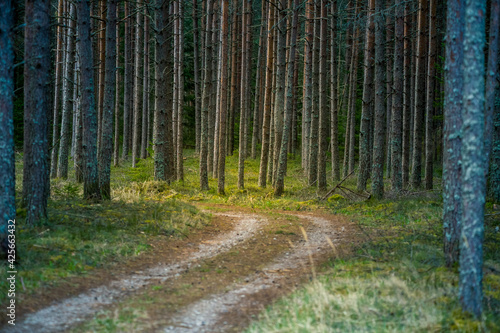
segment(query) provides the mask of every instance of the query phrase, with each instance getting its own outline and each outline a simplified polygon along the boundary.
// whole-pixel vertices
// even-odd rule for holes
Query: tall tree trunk
[[[315,14],[314,19],[313,51],[312,62],[312,106],[310,114],[311,116],[309,152],[308,181],[309,186],[317,186],[318,156],[318,146],[319,124],[319,68],[319,56],[320,46],[319,48],[320,40],[320,23],[318,19],[320,15],[318,10],[319,6],[316,2],[314,5]]]
[[[329,121],[327,97],[327,89],[328,87],[327,74],[327,7],[326,0],[322,0],[321,3],[320,30],[320,49],[319,80],[319,131],[318,154],[318,189],[321,191],[325,191],[327,186],[326,167],[326,156],[328,148],[328,143],[327,139],[328,135],[328,127]]]
[[[98,201],[102,198],[99,187],[99,183],[97,163],[97,116],[94,89],[94,85],[92,49],[92,44],[90,34],[90,10],[88,1],[80,0],[78,4],[78,8],[77,15],[78,19],[79,43],[79,51],[81,71],[81,83],[82,99],[81,103],[83,120],[83,133],[82,138],[83,154],[84,197],[86,200]]]
[[[65,60],[65,64],[62,79],[62,107],[61,128],[59,150],[58,158],[57,177],[65,179],[68,177],[68,170],[70,123],[71,115],[73,108],[73,101],[72,97],[73,93],[73,76],[75,52],[74,39],[74,32],[76,24],[75,7],[70,3],[67,5],[70,6],[69,13],[69,26],[67,30],[66,47],[66,51],[64,56]]]
[[[444,119],[443,176],[443,222],[445,262],[448,267],[452,267],[459,260],[459,243],[462,217],[461,182],[462,175],[461,164],[461,153],[462,145],[461,136],[463,124],[462,117],[462,102],[463,82],[462,69],[464,53],[463,43],[465,19],[465,12],[462,0],[449,0],[447,11],[446,54],[445,67],[444,94],[445,98]]]
[[[129,2],[125,2],[124,7],[125,24],[124,25],[124,85],[123,114],[123,138],[122,159],[126,160],[130,148],[129,144],[130,138],[129,140],[130,135],[129,126],[130,113],[132,109],[132,102],[133,72],[131,54],[132,41],[131,30],[130,6]]]
[[[15,166],[14,133],[14,72],[13,68],[14,62],[13,39],[13,9],[11,1],[7,0],[0,3],[0,81],[2,84],[0,87],[0,168],[2,171],[0,174],[0,215],[2,219],[0,222],[0,238],[1,244],[5,244],[8,236],[10,221],[14,221],[16,217],[15,190]],[[45,112],[49,112],[47,103]]]
[[[142,62],[140,49],[141,49],[143,41],[142,12],[142,0],[138,0],[137,5],[138,6],[136,16],[135,39],[135,62],[134,85],[133,131],[132,136],[132,167],[135,168],[138,159],[140,155],[140,147],[141,111],[143,110],[142,93],[143,86],[141,68]]]
[[[294,79],[296,52],[296,48],[298,24],[298,14],[299,0],[294,0],[293,8],[291,8],[293,12],[289,45],[288,64],[286,82],[286,98],[284,128],[282,135],[278,168],[275,184],[274,196],[281,196],[284,189],[284,178],[286,173],[287,163],[287,151],[292,122],[294,93]],[[322,34],[324,31],[326,36],[326,0],[323,0],[322,5],[322,14],[323,19],[322,26]],[[282,8],[282,12],[286,10],[286,8]],[[284,17],[282,19],[284,22]]]
[[[411,39],[412,19],[410,4],[406,3],[405,8],[404,35],[404,97],[403,114],[402,161],[402,187],[406,189],[408,185],[410,164],[410,148],[411,144],[410,137],[411,130],[412,106],[411,100],[413,76],[412,75],[412,41]]]
[[[142,124],[140,155],[142,159],[147,159],[148,136],[149,137],[148,127],[149,111],[149,40],[150,36],[149,29],[149,16],[144,14],[144,43],[143,47],[144,51],[143,68],[143,76],[142,107]],[[148,6],[147,1],[145,1],[145,6]]]
[[[386,166],[392,169],[392,190],[398,192],[402,190],[402,131],[403,109],[404,63],[404,1],[400,0],[396,0],[395,17],[395,36],[394,65],[393,70],[394,76],[392,101],[391,138],[390,144],[391,148],[391,160],[392,166],[388,165]]]
[[[373,196],[378,199],[382,198],[384,194],[383,172],[384,166],[384,143],[385,135],[384,131],[385,125],[385,107],[384,103],[385,95],[385,87],[384,83],[385,77],[384,50],[384,23],[380,16],[375,18],[375,105],[375,115],[374,119],[375,127],[374,131],[373,148],[372,188]],[[375,5],[375,12],[380,13],[384,8],[384,0],[376,0]]]
[[[497,130],[500,126],[500,102],[495,101],[496,98],[500,99],[500,64],[499,55],[500,47],[500,0],[492,0],[491,5],[490,16],[488,66],[486,84],[485,125],[485,138],[484,142],[486,163],[488,164],[491,155],[490,187],[492,190],[493,197],[497,202],[500,201],[500,149],[492,149],[492,141],[495,140],[493,147],[500,147],[499,142],[500,138]]]
[[[257,146],[260,123],[260,115],[262,111],[263,103],[264,71],[264,66],[266,51],[266,40],[265,42],[267,15],[267,6],[270,4],[266,1],[263,1],[261,11],[261,21],[259,42],[258,57],[256,73],[256,81],[254,105],[252,135],[251,158],[255,160],[257,153]]]
[[[428,63],[427,68],[426,109],[426,116],[425,123],[426,121],[425,152],[425,187],[427,191],[433,188],[433,135],[434,131],[433,124],[434,111],[435,83],[436,67],[435,69],[436,55],[436,41],[437,37],[436,32],[436,0],[429,0],[429,11],[430,15],[429,20],[429,34]]]
[[[286,1],[282,0],[278,5],[279,6],[278,13],[278,23],[277,27],[278,31],[277,58],[277,67],[275,91],[274,124],[274,144],[273,159],[274,157],[273,166],[273,184],[277,177],[279,159],[281,148],[281,143],[283,135],[283,126],[285,107],[285,95],[286,73],[286,34],[287,30],[286,21]]]
[[[53,104],[53,116],[52,120],[53,122],[51,158],[50,173],[50,178],[57,178],[57,167],[60,137],[59,136],[59,120],[60,98],[62,73],[63,55],[63,18],[65,14],[63,8],[64,0],[59,0],[58,3],[57,19],[58,25],[56,31],[56,36],[57,44],[56,42],[55,75],[54,97]]]
[[[244,162],[246,155],[246,142],[245,131],[247,124],[248,109],[249,105],[248,101],[249,95],[248,82],[250,81],[250,77],[249,73],[250,69],[250,32],[251,18],[250,14],[251,8],[251,2],[248,0],[243,0],[243,10],[242,41],[243,45],[242,52],[242,61],[241,68],[242,72],[241,89],[241,105],[239,137],[239,150],[238,173],[238,189],[244,189]]]
[[[225,131],[226,129],[227,100],[228,94],[227,95],[228,81],[228,53],[229,49],[228,44],[229,35],[228,30],[228,23],[229,19],[228,8],[228,0],[222,0],[221,4],[222,8],[221,39],[222,39],[221,48],[221,53],[222,57],[220,60],[221,86],[220,103],[220,109],[219,107],[220,116],[219,151],[218,160],[219,158],[218,167],[218,193],[224,196],[225,178],[225,165],[226,153],[225,149],[226,145],[225,143],[226,135]]]
[[[331,126],[331,141],[332,175],[334,180],[340,180],[340,162],[338,136],[338,94],[337,83],[339,75],[337,70],[336,49],[338,44],[337,39],[337,0],[334,0],[331,7],[332,20],[331,25],[332,32],[331,33],[331,55],[330,53],[331,61],[331,80],[330,84],[331,86],[330,94]]]
[[[167,174],[168,170],[165,161],[167,157],[166,153],[166,142],[172,140],[167,137],[166,122],[167,105],[168,101],[167,95],[161,92],[167,91],[167,79],[163,73],[167,73],[168,41],[168,28],[169,6],[167,2],[163,1],[156,10],[155,15],[157,33],[155,47],[155,62],[156,66],[155,71],[155,93],[154,124],[154,138],[153,142],[154,152],[154,176],[155,180],[167,180]]]
[[[393,60],[392,55],[394,55],[393,47],[394,31],[394,21],[392,15],[386,15],[386,95],[387,93],[386,102],[386,172],[387,178],[391,178],[391,167],[392,151],[391,138],[392,114],[393,86],[393,64]],[[392,8],[395,0],[386,0],[386,8]]]
[[[362,191],[366,189],[367,181],[369,177],[370,161],[369,156],[371,155],[369,138],[370,139],[371,110],[373,101],[374,57],[374,24],[373,17],[375,9],[375,0],[369,0],[368,5],[368,21],[366,27],[365,43],[364,62],[365,71],[364,76],[361,124],[360,129],[359,170],[357,184],[358,191]]]
[[[98,85],[97,99],[98,129],[97,144],[98,150],[100,147],[103,129],[102,127],[103,115],[104,102],[105,88],[105,61],[106,53],[105,55],[106,44],[105,46],[106,38],[106,14],[105,1],[98,1],[99,7],[98,11],[100,15],[99,26],[98,42],[97,46],[97,50],[99,58],[98,63],[98,75],[97,79]]]
[[[233,154],[234,146],[234,135],[235,115],[238,108],[237,103],[239,102],[238,93],[238,73],[240,67],[238,61],[238,55],[240,50],[238,41],[239,29],[239,21],[237,13],[236,2],[234,4],[232,23],[232,38],[231,52],[232,56],[231,65],[231,86],[229,116],[228,147],[228,154],[231,155]]]
[[[110,176],[111,161],[113,144],[113,113],[115,109],[116,72],[117,70],[115,65],[117,53],[116,46],[116,31],[115,27],[117,23],[116,18],[117,5],[115,0],[107,0],[107,20],[108,28],[106,29],[105,72],[105,86],[103,110],[102,128],[102,134],[98,157],[99,161],[99,185],[101,192],[102,199],[111,199]]]
[[[80,78],[80,59],[79,54],[77,51],[75,61],[76,65],[75,70],[75,90],[76,94],[75,103],[76,122],[75,131],[75,152],[74,161],[75,177],[78,183],[83,183],[83,118],[81,104],[81,94],[82,92]],[[76,47],[79,51],[79,45],[78,38],[76,42]]]
[[[200,186],[201,190],[208,190],[209,187],[208,182],[207,158],[208,152],[208,123],[209,111],[208,111],[210,100],[210,94],[212,82],[211,81],[211,74],[209,70],[209,64],[211,63],[212,51],[211,34],[212,26],[213,4],[213,0],[207,0],[206,28],[205,41],[205,57],[203,65],[203,84],[201,114],[201,141],[200,164]]]
[[[308,175],[309,159],[310,130],[312,102],[312,62],[314,26],[314,0],[308,0],[305,6],[306,14],[305,30],[304,57],[303,92],[302,105],[303,103],[302,119],[303,123],[302,132],[302,166],[306,175]]]
[[[49,102],[48,98],[50,81],[50,5],[49,0],[27,0],[25,4],[25,43],[24,88],[24,92],[30,92],[24,95],[24,123],[23,176],[23,204],[27,209],[26,221],[28,225],[38,224],[47,218],[47,202],[50,186],[49,180],[48,133],[48,122]]]
[[[414,189],[421,187],[422,153],[424,116],[424,112],[426,99],[426,59],[427,51],[426,38],[427,22],[426,18],[428,10],[428,0],[420,0],[419,4],[418,19],[418,37],[417,48],[416,71],[415,96],[414,122],[413,127],[413,152],[412,161],[411,184]]]
[[[200,71],[199,64],[200,60],[199,49],[199,39],[198,16],[198,0],[193,0],[192,5],[193,35],[193,43],[194,48],[193,52],[194,74],[195,96],[195,152],[200,153],[201,129],[201,109],[200,111],[201,103],[200,78]]]
[[[178,68],[178,91],[177,98],[178,96],[177,111],[177,134],[176,167],[176,172],[177,180],[181,181],[184,179],[183,164],[183,119],[184,97],[184,73],[183,68],[184,48],[183,25],[183,5],[182,0],[178,0],[179,13],[178,22],[178,31],[179,45],[178,50],[179,54],[178,57],[179,61]]]
[[[115,100],[115,114],[114,127],[113,164],[115,167],[119,166],[119,154],[120,128],[119,124],[120,114],[120,104],[119,100],[120,96],[120,86],[121,82],[120,71],[120,37],[120,25],[119,23],[120,11],[118,6],[116,13],[116,20],[117,22],[115,30],[116,40],[116,50],[117,54],[115,64],[116,62],[116,77]]]
[[[169,73],[166,77],[166,103],[167,107],[166,112],[166,134],[167,138],[164,145],[165,151],[165,161],[167,172],[167,181],[170,182],[176,179],[175,171],[176,169],[175,159],[174,132],[173,116],[175,112],[174,107],[174,88],[173,83],[174,65],[173,61],[174,57],[173,38],[170,38],[173,26],[175,24],[174,15],[174,6],[173,2],[169,2],[168,8],[167,25],[167,37],[165,37],[166,43],[168,43],[166,68],[165,73]]]
[[[262,134],[262,143],[260,164],[259,173],[259,187],[266,188],[267,173],[267,169],[269,154],[269,140],[271,113],[271,106],[273,73],[274,51],[274,41],[272,29],[274,25],[274,16],[275,7],[273,3],[268,6],[269,16],[267,28],[268,33],[267,38],[266,74],[265,83],[264,106],[264,110]]]
[[[487,167],[484,152],[484,121],[485,83],[483,79],[485,72],[484,50],[485,40],[486,1],[474,0],[465,0],[465,21],[463,71],[463,103],[462,150],[462,200],[463,204],[462,217],[462,230],[460,240],[460,263],[459,296],[462,308],[465,312],[469,312],[480,318],[482,311],[483,246],[484,232],[484,216],[486,181],[485,175]]]

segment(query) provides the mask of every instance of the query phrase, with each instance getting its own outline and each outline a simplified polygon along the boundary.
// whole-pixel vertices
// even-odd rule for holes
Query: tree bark
[[[66,51],[64,55],[64,60],[65,64],[62,76],[62,98],[61,102],[62,106],[61,127],[58,159],[57,172],[57,177],[67,179],[68,175],[68,164],[70,126],[70,120],[72,116],[73,104],[73,83],[72,81],[73,77],[75,53],[74,36],[74,32],[76,24],[75,7],[70,3],[68,3],[69,9],[69,26],[67,30],[66,43],[65,42]]]
[[[367,181],[369,177],[370,161],[369,157],[371,153],[369,140],[370,138],[371,110],[373,102],[373,98],[374,62],[374,21],[373,17],[375,9],[375,0],[369,0],[368,5],[368,19],[366,29],[365,41],[364,64],[365,69],[364,76],[362,108],[361,124],[360,129],[359,170],[357,184],[357,190],[362,191],[366,189]]]
[[[5,244],[9,229],[10,220],[15,220],[16,216],[15,189],[15,162],[14,139],[14,71],[13,67],[14,63],[13,35],[13,9],[11,1],[7,0],[0,3],[0,81],[2,84],[0,87],[0,168],[2,171],[0,174],[0,215],[2,219],[0,222],[0,238],[1,244]],[[48,112],[47,104],[45,112]]]
[[[305,32],[304,55],[303,93],[302,104],[303,104],[302,119],[303,123],[302,132],[302,166],[306,175],[308,175],[309,161],[309,152],[311,120],[312,98],[312,60],[313,46],[314,24],[313,18],[314,16],[314,0],[308,0],[305,6],[306,10]]]
[[[113,145],[113,113],[115,109],[116,75],[117,70],[115,65],[116,59],[116,30],[115,28],[117,23],[116,18],[117,5],[116,0],[107,0],[107,19],[108,29],[106,29],[105,72],[105,85],[103,111],[101,143],[99,147],[99,184],[102,198],[107,200],[111,199],[111,188],[110,183],[111,161]]]
[[[319,131],[318,154],[318,189],[321,191],[326,191],[327,184],[326,169],[326,156],[328,148],[328,143],[327,139],[328,135],[328,127],[329,121],[327,97],[328,80],[327,79],[327,7],[326,0],[322,0],[320,6],[321,6],[320,27],[320,45],[319,84]]]
[[[426,18],[428,10],[428,0],[420,0],[419,4],[418,19],[418,36],[417,47],[416,70],[415,95],[414,123],[413,126],[413,150],[412,161],[411,184],[414,189],[418,189],[421,185],[422,155],[423,135],[424,113],[426,98],[426,73],[425,69],[426,65],[426,57],[427,51],[426,38],[427,22]]]
[[[183,5],[182,0],[178,0],[179,13],[178,22],[178,31],[179,45],[178,50],[179,54],[178,57],[179,61],[178,68],[178,93],[177,95],[178,101],[177,105],[178,109],[176,110],[177,114],[177,134],[176,167],[176,172],[177,180],[182,181],[184,180],[183,163],[183,119],[184,97],[184,73],[183,68],[184,48],[183,25]]]
[[[410,13],[411,8],[409,4],[405,4],[404,38],[404,88],[403,121],[402,154],[402,186],[405,190],[408,187],[410,163],[410,149],[411,143],[410,139],[412,111],[412,84],[413,80],[412,71],[412,42],[411,38],[412,32],[412,16]]]
[[[157,33],[155,47],[156,66],[155,73],[155,93],[154,124],[154,139],[153,143],[154,151],[154,176],[155,180],[167,181],[167,169],[165,161],[166,157],[165,150],[165,143],[169,140],[166,130],[167,95],[163,92],[167,90],[166,78],[164,74],[167,70],[168,44],[167,40],[168,36],[168,25],[169,7],[167,2],[164,0],[156,10],[155,16]]]
[[[144,55],[143,62],[143,75],[142,82],[143,80],[142,103],[142,126],[140,154],[142,160],[147,158],[147,152],[149,132],[148,131],[149,109],[149,96],[150,92],[149,81],[149,41],[150,37],[149,26],[149,16],[144,14],[144,40],[143,51]],[[145,1],[145,6],[147,6],[147,1]]]
[[[459,298],[464,312],[470,312],[480,319],[482,312],[482,295],[484,222],[485,193],[486,189],[486,160],[484,154],[484,121],[485,83],[483,79],[485,74],[484,48],[485,40],[486,2],[477,0],[465,0],[465,20],[463,74],[463,100],[462,155],[462,200],[463,204],[462,217],[462,231],[460,237],[460,261]]]
[[[286,82],[286,102],[284,116],[285,117],[280,150],[278,169],[275,185],[274,196],[282,196],[284,189],[284,179],[287,167],[287,152],[292,122],[293,108],[293,104],[295,89],[294,85],[295,59],[298,24],[298,14],[299,0],[294,0],[293,9],[293,16],[291,26],[290,42],[289,47],[288,62]],[[322,26],[322,32],[326,33],[326,0],[322,0],[322,14],[323,19]],[[283,12],[287,8],[282,8]],[[282,19],[284,22],[284,17]],[[326,40],[324,42],[326,45]]]
[[[56,31],[56,36],[57,44],[56,42],[55,76],[54,96],[53,105],[53,115],[52,122],[53,122],[51,159],[50,172],[50,178],[57,178],[57,167],[60,137],[59,136],[59,116],[60,102],[61,82],[63,58],[63,18],[65,14],[63,8],[64,0],[59,0],[58,9],[57,13],[58,17],[57,21],[58,25]]]
[[[372,193],[375,198],[380,199],[384,196],[384,192],[383,173],[384,163],[385,115],[386,110],[384,105],[385,95],[385,87],[384,83],[385,77],[384,50],[384,38],[383,34],[384,24],[380,15],[375,20],[375,93],[375,116],[374,120],[375,126],[373,144],[373,158],[372,181]],[[380,14],[383,9],[384,0],[376,0],[375,5],[375,11]]]
[[[82,99],[81,103],[83,123],[83,132],[82,137],[83,155],[84,199],[94,201],[100,201],[101,195],[99,187],[99,183],[97,161],[97,116],[94,89],[94,83],[92,49],[92,44],[90,34],[90,13],[89,2],[84,0],[79,0],[77,15],[78,19],[79,43],[79,51],[81,71],[81,81]]]
[[[433,188],[433,140],[434,128],[433,124],[435,91],[435,80],[436,70],[435,66],[436,58],[436,41],[437,37],[436,32],[436,0],[429,0],[429,11],[430,15],[429,22],[429,38],[428,61],[427,69],[426,108],[426,116],[425,123],[426,121],[425,152],[425,187],[427,191]]]
[[[50,186],[49,180],[48,133],[48,122],[49,102],[48,98],[50,81],[50,5],[49,0],[27,0],[25,4],[25,42],[24,91],[29,93],[24,94],[24,127],[23,172],[23,205],[27,210],[26,221],[27,225],[35,225],[47,219],[47,202]]]
[[[222,12],[221,37],[222,35],[221,52],[222,57],[220,60],[221,85],[220,104],[219,112],[220,112],[219,120],[220,119],[219,147],[218,156],[219,161],[218,164],[218,194],[224,195],[225,179],[225,163],[226,155],[225,146],[226,132],[225,134],[226,126],[227,103],[228,73],[228,50],[229,52],[228,43],[229,34],[228,31],[228,23],[229,19],[228,8],[228,0],[222,0]]]
[[[485,117],[485,138],[484,142],[486,163],[488,164],[491,156],[491,161],[490,186],[493,197],[497,202],[500,201],[500,154],[499,143],[500,138],[497,133],[496,129],[500,127],[500,101],[494,99],[500,99],[500,79],[499,75],[500,71],[499,59],[500,43],[500,0],[491,0],[490,20],[488,64],[486,84]],[[495,143],[492,151],[492,140],[495,139]]]
[[[461,136],[463,124],[462,117],[462,106],[463,78],[462,69],[464,53],[463,43],[465,19],[463,0],[448,0],[447,19],[444,94],[445,98],[444,121],[443,174],[443,222],[445,262],[449,268],[459,261],[459,242],[461,230],[462,212],[462,202],[461,198],[462,188],[461,177],[462,179],[461,158],[462,140]]]
[[[138,6],[136,15],[135,38],[135,62],[134,85],[133,129],[132,138],[132,168],[136,167],[137,160],[140,156],[140,145],[141,113],[143,109],[142,94],[143,86],[141,69],[142,62],[140,49],[143,43],[142,24],[142,0],[138,0],[137,5]]]
[[[391,149],[391,160],[392,166],[387,165],[392,169],[392,190],[398,192],[402,190],[402,129],[403,113],[404,69],[404,2],[401,0],[396,0],[395,19],[395,38],[394,61],[393,73],[394,73],[392,104],[392,110],[391,139],[390,143]]]
[[[277,61],[276,65],[277,71],[276,75],[274,113],[274,130],[273,163],[273,167],[272,171],[273,175],[273,186],[277,177],[278,167],[281,148],[281,143],[283,135],[285,104],[286,67],[286,34],[287,30],[286,21],[286,1],[282,1],[278,3],[278,23],[277,28],[278,33],[277,56]]]
[[[113,160],[113,164],[115,167],[119,166],[119,153],[120,131],[119,121],[120,117],[120,104],[119,100],[120,96],[120,87],[121,83],[120,70],[120,33],[120,21],[119,19],[120,15],[119,13],[120,11],[118,6],[116,13],[116,21],[117,21],[115,30],[116,40],[116,46],[115,46],[117,54],[115,62],[116,64],[116,79],[115,98],[114,131]]]
[[[205,44],[205,57],[203,67],[203,75],[204,85],[202,93],[201,118],[201,141],[200,164],[200,186],[201,190],[209,190],[208,179],[207,161],[208,147],[208,125],[210,94],[212,82],[211,81],[211,74],[208,67],[211,62],[212,50],[211,36],[210,32],[212,28],[213,0],[207,0],[207,6]]]
[[[131,62],[132,35],[130,11],[130,6],[129,2],[125,2],[124,7],[125,22],[124,27],[124,85],[123,114],[123,138],[122,159],[126,160],[130,148],[129,143],[130,132],[129,130],[130,126],[129,121],[132,108],[132,99],[133,77],[133,70]]]
[[[259,174],[259,187],[265,188],[266,186],[269,151],[270,140],[269,140],[271,116],[271,106],[273,75],[274,49],[274,38],[272,30],[274,23],[274,14],[275,8],[274,3],[270,3],[268,10],[269,12],[267,29],[268,33],[267,37],[266,76],[265,83],[264,106],[263,125],[262,134],[262,144]]]
[[[193,43],[194,48],[193,52],[194,74],[195,96],[195,152],[200,153],[201,129],[201,112],[200,108],[201,106],[200,75],[199,61],[200,57],[199,53],[199,38],[198,15],[198,0],[193,0],[192,5],[193,35]]]

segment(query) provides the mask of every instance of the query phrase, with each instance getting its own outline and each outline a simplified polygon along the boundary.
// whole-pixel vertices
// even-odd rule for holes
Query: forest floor
[[[306,186],[298,158],[290,160],[285,193],[281,198],[273,198],[272,188],[262,189],[257,186],[258,161],[246,160],[245,190],[236,189],[237,155],[227,158],[226,196],[216,195],[216,180],[210,179],[211,191],[198,191],[197,159],[187,150],[185,162],[185,181],[169,184],[152,181],[152,159],[141,161],[135,169],[126,164],[112,170],[113,200],[96,205],[81,201],[81,187],[72,179],[52,181],[52,196],[49,205],[50,220],[38,227],[23,227],[23,209],[18,210],[18,243],[17,319],[15,327],[0,326],[0,332],[211,332],[215,331],[282,332],[417,332],[421,331],[494,332],[500,330],[500,220],[492,203],[488,202],[485,226],[484,315],[480,321],[461,313],[458,301],[458,271],[443,266],[441,204],[439,174],[435,191],[394,193],[388,192],[385,200],[352,201],[337,192],[324,202],[315,188]],[[355,177],[345,182],[347,188],[355,189]],[[19,162],[17,185],[20,191],[22,168]],[[6,304],[6,295],[0,294],[1,307]],[[0,324],[5,325],[7,317],[1,316]],[[5,267],[0,267],[1,277],[6,274]],[[3,290],[7,286],[2,279],[0,286]]]

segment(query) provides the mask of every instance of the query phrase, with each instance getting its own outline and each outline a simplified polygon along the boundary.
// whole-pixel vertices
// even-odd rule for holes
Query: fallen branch
[[[354,173],[354,169],[353,171],[343,178],[337,185],[322,198],[321,199],[322,201],[329,197],[335,190],[336,189],[348,178]]]

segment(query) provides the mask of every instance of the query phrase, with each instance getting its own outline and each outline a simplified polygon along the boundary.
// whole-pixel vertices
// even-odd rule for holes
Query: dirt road
[[[96,274],[98,277],[81,278],[74,289],[47,299],[50,304],[36,303],[22,315],[15,327],[4,327],[0,332],[80,332],[93,331],[103,322],[111,323],[115,330],[129,332],[224,332],[241,331],[264,307],[277,298],[289,292],[302,282],[313,277],[318,264],[358,239],[354,226],[341,217],[318,213],[258,213],[230,207],[226,207],[213,214],[212,224],[181,241],[168,241],[152,244],[154,250],[127,263]]]

